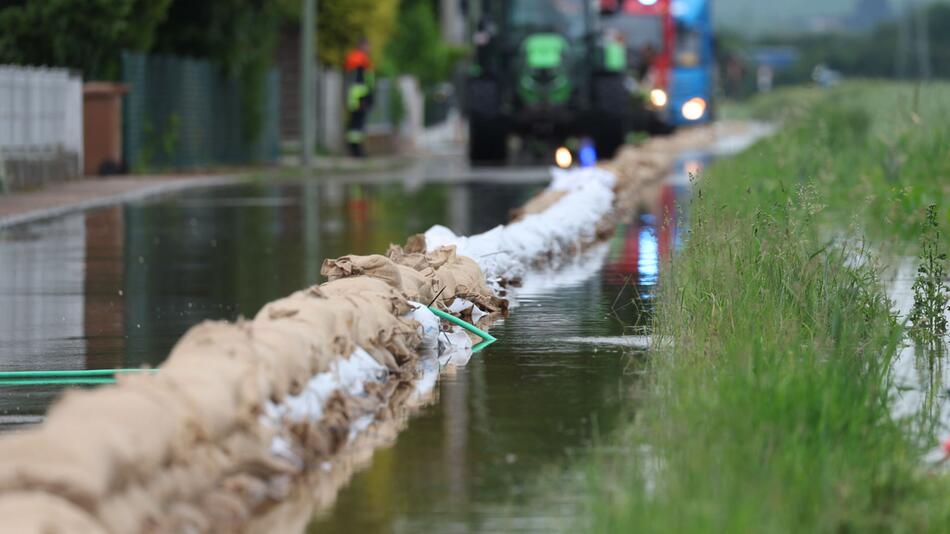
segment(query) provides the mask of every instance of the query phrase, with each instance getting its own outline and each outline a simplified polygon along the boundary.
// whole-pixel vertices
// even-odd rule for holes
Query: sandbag
[[[183,442],[191,429],[185,410],[162,404],[139,388],[124,384],[118,387],[103,388],[83,393],[72,391],[66,394],[50,411],[46,424],[50,429],[85,441],[86,446],[95,449],[115,462],[114,471],[117,476],[145,478],[162,466],[170,457],[173,444]],[[113,485],[123,485],[129,480],[122,478],[113,481]],[[166,399],[176,403],[181,401]]]
[[[0,515],[3,532],[22,534],[106,534],[107,530],[90,514],[65,500],[49,494],[38,492],[19,492],[0,495]]]
[[[325,298],[344,298],[348,296],[359,295],[372,299],[379,299],[379,305],[395,315],[401,315],[407,312],[410,308],[407,302],[409,297],[398,288],[394,288],[382,280],[366,276],[353,276],[355,277],[342,278],[324,283],[314,289]]]
[[[279,321],[289,324],[298,323],[301,328],[301,335],[312,336],[317,340],[327,343],[334,357],[351,352],[354,347],[354,341],[350,336],[357,311],[345,301],[296,294],[289,297],[272,302],[264,306],[254,318],[253,323],[258,324]]]
[[[331,281],[341,278],[359,275],[364,275],[383,280],[392,287],[397,289],[401,288],[402,284],[399,270],[393,262],[384,256],[380,255],[359,256],[355,255],[347,255],[335,260],[331,259],[324,260],[321,270],[321,275],[325,276]]]
[[[282,322],[269,321],[251,323],[251,342],[257,357],[266,362],[271,370],[272,391],[271,399],[277,401],[289,394],[297,394],[311,375],[320,371],[311,351],[316,349],[315,345],[323,345],[320,353],[329,354],[329,342],[321,339],[318,343],[314,338],[292,328],[281,328]]]
[[[260,413],[264,401],[269,398],[269,391],[262,386],[262,374],[258,362],[247,359],[237,359],[224,354],[212,352],[201,358],[173,359],[163,366],[157,378],[199,409],[201,439],[214,440],[232,431],[235,426],[249,423]]]
[[[89,511],[94,510],[97,503],[110,492],[115,475],[115,462],[109,457],[70,435],[60,433],[64,429],[52,430],[44,426],[34,431],[7,435],[0,438],[0,492],[38,490],[60,496]]]
[[[389,258],[381,255],[370,256],[344,256],[336,260],[326,260],[320,272],[332,282],[360,275],[377,279],[383,281],[391,287],[399,291],[411,300],[431,302],[439,288],[432,272],[420,272],[410,266],[398,264]]]
[[[484,310],[491,312],[503,311],[506,307],[505,301],[494,296],[494,292],[487,286],[484,276],[478,264],[469,257],[454,255],[436,270],[436,275],[442,284],[446,288],[441,298],[442,302],[452,302],[457,297],[472,301]]]

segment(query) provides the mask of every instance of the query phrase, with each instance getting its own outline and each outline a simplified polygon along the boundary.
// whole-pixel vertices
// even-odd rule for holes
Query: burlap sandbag
[[[49,431],[69,435],[75,440],[82,440],[86,445],[115,462],[113,487],[123,487],[131,478],[138,479],[149,477],[170,459],[174,446],[191,439],[192,424],[191,415],[185,412],[181,406],[164,405],[140,388],[124,384],[118,387],[108,387],[86,392],[70,392],[51,409],[46,424]],[[167,395],[164,401],[180,405],[181,400]]]
[[[271,399],[278,402],[288,394],[295,395],[299,393],[311,375],[318,371],[318,359],[314,357],[318,350],[320,354],[330,354],[329,341],[321,338],[318,342],[315,336],[311,335],[308,328],[297,329],[292,325],[285,327],[285,321],[267,321],[252,323],[252,344],[257,357],[268,362],[271,370],[272,390]]]
[[[169,387],[168,382],[156,375],[148,374],[136,374],[132,375],[120,375],[117,382],[124,388],[150,399],[162,409],[169,417],[177,422],[173,439],[169,441],[169,448],[168,453],[170,462],[181,462],[189,456],[196,442],[203,433],[202,424],[201,407],[194,404],[178,393],[175,388]]]
[[[402,265],[420,271],[431,267],[424,252],[415,252],[411,253],[406,251],[402,246],[391,244],[387,251],[386,256],[398,265]]]
[[[398,245],[390,245],[387,255],[394,263],[408,267],[418,271],[424,271],[429,268],[436,270],[447,262],[453,259],[456,255],[456,247],[453,245],[440,247],[433,251],[427,252],[423,249],[410,252],[410,248],[418,248],[417,241],[421,240],[424,246],[425,238],[423,234],[419,234],[410,237],[405,248]]]
[[[93,517],[85,511],[66,501],[53,495],[37,492],[18,492],[0,495],[0,522],[3,532],[22,534],[106,534],[107,530]]]
[[[354,306],[358,311],[352,332],[353,337],[360,346],[377,356],[372,349],[384,349],[395,357],[396,366],[386,360],[379,362],[394,370],[416,356],[414,352],[410,347],[415,347],[421,341],[417,322],[410,319],[404,319],[382,309],[377,300],[371,295],[362,293],[342,298]]]
[[[447,261],[436,270],[436,275],[445,289],[441,298],[445,303],[456,297],[472,301],[482,309],[488,312],[504,311],[506,301],[495,297],[494,293],[486,284],[483,273],[475,261],[465,256],[454,255],[454,246],[453,253]]]
[[[386,310],[396,315],[402,315],[410,311],[406,294],[382,280],[366,276],[356,276],[337,279],[320,285],[314,288],[323,298],[344,298],[351,295],[359,295],[379,299]]]
[[[338,280],[361,275],[381,280],[404,294],[411,300],[429,303],[434,298],[438,285],[431,272],[419,272],[411,266],[397,264],[389,258],[380,255],[360,256],[350,255],[334,260],[326,260],[320,272],[332,282]]]
[[[359,256],[355,255],[349,255],[336,259],[328,259],[324,261],[320,273],[331,281],[352,276],[365,275],[382,280],[394,288],[401,288],[402,284],[399,270],[393,262],[384,256],[380,255]]]
[[[109,493],[114,477],[115,461],[98,450],[89,448],[85,442],[75,439],[70,435],[62,434],[60,429],[52,432],[45,426],[36,430],[3,436],[0,440],[0,492],[31,490],[42,490],[65,498],[88,510],[94,510],[98,502]]]
[[[173,457],[174,451],[189,448],[193,433],[200,430],[197,415],[186,409],[180,396],[156,396],[155,392],[166,388],[158,385],[152,393],[146,388],[121,384],[93,391],[71,392],[52,408],[47,421],[40,429],[0,440],[0,489],[39,488],[64,496],[91,509],[109,493],[121,490],[132,481],[149,478]],[[131,383],[164,382],[164,377],[138,377]]]
[[[397,265],[401,275],[402,283],[402,291],[412,300],[416,302],[427,303],[432,302],[441,287],[433,269],[427,268],[421,270],[417,270],[409,266]]]
[[[297,294],[270,304],[255,318],[255,322],[276,316],[285,320],[301,322],[336,339],[342,338],[361,346],[384,343],[398,332],[402,332],[408,344],[416,334],[413,325],[398,321],[399,317],[410,310],[408,303],[390,288],[384,289],[377,281],[364,277],[358,277],[345,283],[341,280],[331,282],[319,288],[321,296],[315,296],[314,292]],[[324,296],[343,293],[344,288],[348,289],[345,296]],[[339,353],[348,355],[355,347]]]
[[[311,360],[313,372],[322,372],[333,358],[352,352],[355,348],[356,342],[351,335],[352,327],[356,320],[356,309],[344,301],[335,302],[328,299],[283,299],[270,308],[261,311],[254,320],[255,324],[269,323],[280,324],[281,328],[292,329],[311,340]],[[329,347],[329,352],[325,353],[320,351],[323,346]]]
[[[402,321],[393,312],[386,309],[391,301],[386,297],[376,293],[367,292],[345,297],[335,297],[298,303],[298,312],[293,319],[316,327],[331,325],[345,332],[346,339],[367,350],[382,364],[393,370],[396,369],[398,361],[404,361],[413,354],[407,347],[415,346],[418,341],[417,325]],[[395,360],[386,358],[386,354],[376,349],[383,348],[395,356]],[[351,350],[339,354],[348,355],[356,349],[354,345]]]
[[[202,356],[184,357],[171,360],[163,367],[158,377],[198,411],[200,418],[201,439],[214,440],[230,432],[235,426],[252,422],[261,411],[264,401],[269,398],[269,391],[261,385],[263,374],[257,361],[212,352]]]
[[[148,524],[164,525],[168,523],[167,513],[174,509],[176,503],[198,502],[201,496],[216,487],[219,481],[233,470],[238,460],[230,457],[223,446],[231,437],[213,443],[205,442],[196,444],[185,462],[172,464],[159,471],[150,479],[119,493],[111,495],[100,506],[99,515],[113,532],[133,532]]]
[[[408,252],[409,248],[417,245],[407,244],[406,249],[392,244],[388,253],[395,263],[418,271],[427,278],[434,278],[433,297],[438,294],[438,302],[447,306],[457,297],[471,300],[487,311],[493,312],[505,309],[503,299],[498,299],[484,281],[484,275],[475,261],[463,256],[458,256],[454,245],[440,247],[431,252]],[[414,238],[410,238],[411,244]]]

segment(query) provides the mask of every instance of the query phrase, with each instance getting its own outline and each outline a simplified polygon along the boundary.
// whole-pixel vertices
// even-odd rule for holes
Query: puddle
[[[946,361],[946,354],[942,357],[934,357],[919,351],[911,339],[905,339],[899,354],[891,369],[892,393],[898,398],[892,415],[897,418],[912,417],[916,419],[915,424],[924,425],[921,429],[934,432],[935,438],[943,440],[950,436],[950,365]],[[895,310],[900,320],[904,320],[911,311],[914,301],[913,287],[917,262],[916,258],[902,258],[897,261],[898,269],[888,289],[888,295],[895,305]]]

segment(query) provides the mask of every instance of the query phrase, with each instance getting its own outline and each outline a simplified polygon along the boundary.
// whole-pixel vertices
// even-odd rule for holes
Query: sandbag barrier
[[[614,161],[593,169],[555,172],[551,186],[515,213],[513,222],[477,236],[462,237],[439,225],[380,256],[346,256],[325,262],[321,272],[329,281],[265,305],[252,320],[201,323],[184,334],[158,372],[119,376],[116,384],[92,390],[71,390],[62,395],[39,428],[0,437],[0,509],[5,530],[20,532],[201,532],[267,528],[280,524],[301,530],[314,507],[330,505],[337,490],[378,446],[391,442],[415,408],[430,400],[440,367],[465,364],[471,355],[473,336],[430,313],[428,304],[485,328],[508,311],[506,296],[533,269],[558,265],[610,234],[620,217],[629,216],[645,191],[670,171],[677,151],[709,145],[715,137],[708,127],[623,150]]]

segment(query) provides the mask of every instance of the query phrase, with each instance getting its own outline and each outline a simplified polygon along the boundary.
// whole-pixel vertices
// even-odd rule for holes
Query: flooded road
[[[501,184],[460,183],[408,186],[403,183],[346,184],[310,181],[277,184],[248,184],[193,190],[164,198],[96,210],[0,230],[0,370],[16,370],[117,368],[159,364],[187,328],[205,319],[232,319],[253,316],[264,303],[320,281],[319,269],[324,258],[384,252],[391,243],[403,243],[406,237],[439,223],[465,233],[481,232],[507,220],[509,210],[518,206],[544,185],[544,171],[535,173],[535,183]],[[0,387],[0,425],[36,422],[60,386]]]
[[[436,184],[295,182],[217,187],[0,230],[0,300],[11,305],[0,308],[0,363],[3,369],[72,369],[158,365],[187,328],[204,319],[230,319],[252,315],[266,302],[318,281],[321,260],[347,254],[378,253],[435,224],[443,224],[460,234],[479,233],[508,220],[510,210],[521,205],[547,182],[544,171],[533,180],[522,177],[514,183],[465,182]],[[662,262],[678,245],[684,225],[676,215],[689,187],[685,179],[664,184],[638,214],[616,228],[613,238],[588,252],[581,262],[556,272],[526,279],[510,318],[491,329],[499,341],[438,383],[438,400],[412,419],[392,447],[377,450],[370,464],[340,492],[336,505],[313,519],[310,532],[487,532],[570,530],[581,502],[583,467],[598,436],[609,436],[633,410],[641,352],[629,342],[649,333],[653,294]],[[60,387],[0,388],[0,421],[6,426],[37,421]]]

